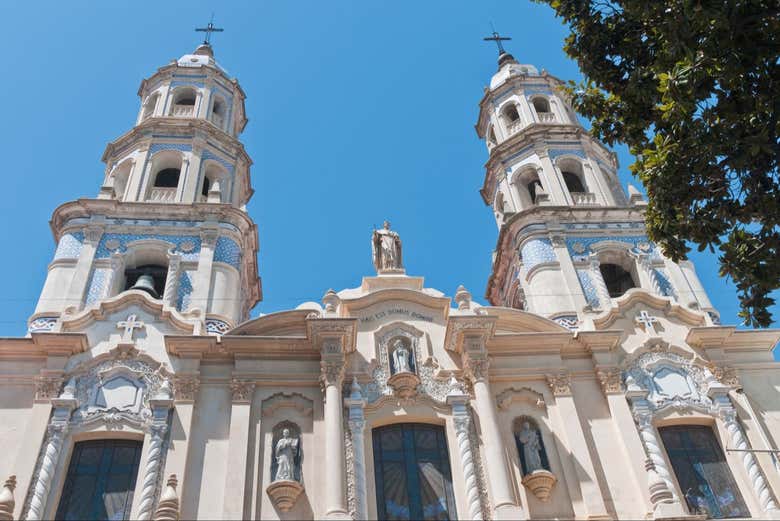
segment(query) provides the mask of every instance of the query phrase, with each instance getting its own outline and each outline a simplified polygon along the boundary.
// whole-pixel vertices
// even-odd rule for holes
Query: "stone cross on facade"
[[[642,325],[647,333],[653,336],[657,334],[654,324],[659,322],[657,318],[653,316],[649,315],[648,311],[642,310],[639,315],[635,320],[636,323]]]
[[[144,322],[137,320],[137,316],[131,313],[125,321],[121,321],[117,323],[117,328],[123,329],[122,342],[129,343],[133,342],[134,329],[143,329],[145,326]]]

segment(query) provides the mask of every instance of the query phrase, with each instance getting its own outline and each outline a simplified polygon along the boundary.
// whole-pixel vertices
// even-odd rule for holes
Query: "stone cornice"
[[[32,333],[30,337],[20,338],[0,338],[0,359],[26,360],[46,358],[50,356],[67,357],[86,351],[88,347],[88,339],[86,334],[82,333]]]
[[[453,316],[448,319],[444,342],[444,346],[447,350],[459,353],[463,353],[464,349],[464,341],[465,337],[477,336],[481,338],[483,343],[488,343],[493,336],[497,319],[498,318],[485,315],[475,315],[471,316]]]
[[[689,330],[686,341],[689,345],[703,349],[722,349],[728,351],[755,351],[772,352],[780,339],[780,330],[776,329],[758,330],[738,330],[733,326],[718,326],[714,327],[694,327]]]

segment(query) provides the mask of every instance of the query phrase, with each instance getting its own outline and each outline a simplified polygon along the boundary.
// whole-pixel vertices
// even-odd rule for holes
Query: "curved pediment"
[[[306,337],[307,333],[306,326],[306,317],[315,311],[308,309],[293,310],[276,312],[245,321],[226,333],[225,336],[271,336],[294,337]]]
[[[185,334],[200,334],[200,320],[188,318],[176,309],[166,305],[160,300],[152,298],[148,293],[138,290],[128,290],[108,299],[102,300],[95,307],[89,308],[72,315],[63,315],[61,320],[63,332],[87,330],[91,324],[109,319],[111,315],[131,306],[135,306],[169,324],[172,328]]]
[[[382,302],[389,301],[400,301],[414,303],[432,309],[439,310],[444,318],[448,315],[450,307],[450,298],[441,296],[435,296],[426,292],[425,290],[421,290],[402,288],[389,288],[376,290],[364,295],[355,298],[343,299],[342,304],[347,311],[347,314],[353,314],[350,312],[358,311]]]
[[[648,308],[660,311],[664,316],[675,318],[687,326],[705,326],[705,316],[702,312],[691,310],[682,306],[669,297],[664,297],[639,289],[631,289],[622,296],[614,300],[612,306],[593,319],[594,326],[598,330],[609,329],[619,319],[628,315],[637,304],[642,304]]]
[[[478,310],[488,316],[492,316],[497,318],[496,326],[496,334],[536,332],[569,333],[569,330],[554,321],[533,313],[506,307],[483,307]]]

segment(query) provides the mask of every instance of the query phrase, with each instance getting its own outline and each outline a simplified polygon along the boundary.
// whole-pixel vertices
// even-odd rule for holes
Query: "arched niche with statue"
[[[513,421],[513,433],[520,461],[520,466],[523,474],[522,483],[542,502],[548,501],[553,487],[557,479],[550,469],[549,461],[540,429],[536,421],[531,416],[520,416]]]
[[[303,452],[301,430],[297,424],[286,420],[279,423],[273,428],[272,447],[272,454],[270,465],[271,484],[266,489],[276,508],[283,512],[288,512],[293,508],[304,487],[302,481],[302,472]]]

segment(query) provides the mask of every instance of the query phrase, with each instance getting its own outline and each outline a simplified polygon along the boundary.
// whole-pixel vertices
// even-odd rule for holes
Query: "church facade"
[[[239,138],[247,121],[242,88],[216,63],[211,46],[204,44],[141,81],[139,115],[132,129],[105,147],[105,177],[97,196],[61,204],[50,219],[57,247],[26,337],[0,339],[0,484],[0,519],[632,519],[779,518],[780,366],[772,357],[780,332],[742,330],[722,325],[691,263],[672,263],[645,237],[642,195],[634,188],[625,195],[618,182],[616,156],[582,129],[554,77],[501,51],[498,68],[480,102],[476,131],[489,149],[481,195],[496,217],[498,239],[483,306],[462,286],[451,296],[424,286],[424,278],[406,274],[401,237],[388,222],[371,237],[375,273],[364,277],[359,287],[325,292],[321,300],[249,320],[249,311],[263,297],[257,265],[258,230],[244,207],[252,195],[250,160]]]

